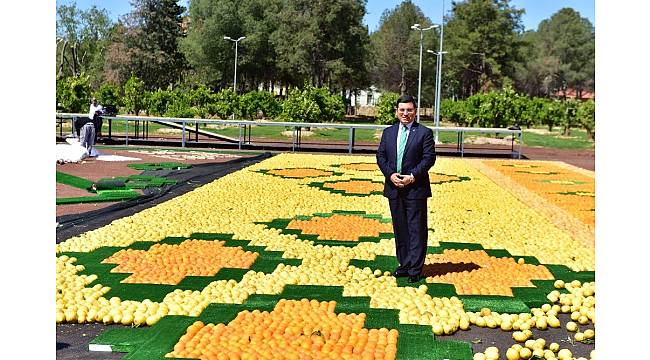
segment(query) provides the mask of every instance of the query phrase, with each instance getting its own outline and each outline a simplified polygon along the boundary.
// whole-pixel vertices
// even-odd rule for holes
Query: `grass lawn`
[[[565,149],[594,149],[594,141],[590,139],[586,131],[579,129],[571,129],[571,136],[564,136],[560,127],[555,127],[551,133],[546,126],[529,129],[524,129],[523,141],[525,146],[532,146]],[[329,141],[342,142],[347,142],[349,138],[349,130],[332,128],[312,128],[310,133],[303,129],[302,136],[302,142],[325,142]],[[251,138],[291,142],[291,128],[268,126],[252,126]],[[378,143],[382,130],[362,129],[355,129],[355,142]],[[199,129],[238,139],[240,131],[239,127],[233,126],[209,127],[201,125]],[[162,136],[174,134],[180,134],[180,131],[159,124],[149,123],[149,136]],[[448,144],[455,144],[459,140],[456,132],[439,132],[439,143]],[[124,123],[115,123],[112,127],[112,135],[124,136]],[[475,137],[503,138],[504,134],[465,134],[466,138],[470,136]],[[129,136],[135,136],[135,128],[134,123],[129,123]],[[102,134],[108,134],[108,123],[104,122],[102,129]],[[64,123],[64,133],[69,133],[70,123]],[[433,126],[433,122],[423,121],[425,126]],[[455,126],[454,124],[442,122],[442,126]],[[188,129],[194,129],[194,124],[187,124]],[[143,124],[140,123],[139,129],[141,134]],[[57,125],[57,135],[59,130]]]
[[[591,139],[586,131],[581,129],[571,129],[571,136],[564,136],[562,133],[562,129],[558,127],[554,128],[552,132],[549,133],[547,127],[543,128],[531,129],[524,129],[523,139],[526,146],[533,146],[566,149],[594,149],[594,141]]]

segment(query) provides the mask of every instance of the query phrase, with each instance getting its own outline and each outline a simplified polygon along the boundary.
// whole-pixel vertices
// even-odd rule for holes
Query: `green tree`
[[[400,95],[394,92],[383,92],[378,101],[377,108],[377,112],[376,123],[384,125],[389,124],[394,124],[397,120],[395,113],[396,109],[396,103]]]
[[[579,13],[570,8],[563,8],[548,19],[541,22],[537,31],[535,61],[553,65],[544,74],[548,79],[548,89],[550,94],[560,91],[565,93],[568,88],[576,89],[579,99],[583,90],[593,90],[595,75],[595,33],[593,25],[586,18],[582,18]]]
[[[211,114],[217,114],[221,119],[225,119],[230,116],[234,114],[236,116],[241,116],[240,100],[240,96],[236,93],[230,88],[226,88],[218,92],[214,97],[214,102],[209,106]]]
[[[131,78],[125,83],[124,88],[124,104],[127,112],[135,115],[139,114],[140,110],[144,110],[146,105],[147,99],[145,92],[145,86],[144,82],[135,76],[131,76]]]
[[[241,103],[242,115],[247,118],[252,119],[257,118],[260,112],[263,116],[274,118],[280,114],[282,110],[282,106],[272,94],[266,91],[251,91],[241,96]]]
[[[402,94],[410,93],[416,95],[419,70],[419,56],[420,32],[412,30],[411,26],[417,23],[424,28],[433,24],[412,1],[405,1],[391,10],[385,10],[381,17],[379,29],[371,35],[371,41],[374,53],[373,81],[381,88],[392,92],[398,92]],[[433,103],[432,98],[434,84],[433,80],[426,81],[434,78],[435,58],[424,51],[422,68],[423,70],[422,103]],[[423,39],[423,49],[434,49],[438,37],[437,28],[424,32]]]
[[[148,115],[163,116],[167,111],[168,107],[174,100],[174,92],[167,90],[158,89],[147,94],[147,99],[146,103]]]
[[[587,100],[579,104],[577,111],[577,117],[580,124],[585,128],[589,135],[592,140],[595,140],[595,102],[592,100]]]
[[[87,10],[79,10],[74,2],[70,5],[61,5],[57,7],[56,33],[57,37],[56,47],[57,71],[57,77],[78,76],[83,72],[89,76],[89,81],[97,86],[103,81],[103,58],[108,41],[109,34],[113,25],[105,9],[101,9],[94,5]]]
[[[58,106],[56,107],[62,110],[60,111],[76,113],[87,111],[90,103],[92,90],[89,79],[89,76],[82,73],[78,76],[72,76],[56,80],[56,99]]]
[[[515,66],[521,59],[520,49],[523,44],[519,34],[523,31],[521,17],[524,11],[511,6],[509,0],[469,0],[461,2],[452,2],[452,14],[446,18],[445,37],[445,50],[450,53],[444,59],[444,89],[452,93],[447,95],[465,98],[482,91],[488,91],[492,89],[500,89],[506,79],[513,79],[515,74]]]
[[[367,71],[365,67],[367,62],[369,38],[365,27],[362,22],[365,11],[366,0],[285,0],[275,17],[277,28],[271,36],[271,42],[277,54],[277,65],[282,77],[295,86],[307,81],[315,86],[339,90],[345,87],[359,87],[368,84],[364,81]]]
[[[246,35],[246,39],[239,42],[237,63],[238,83],[240,89],[257,89],[260,84],[272,84],[277,72],[276,61],[277,56],[274,47],[270,42],[270,37],[277,27],[277,14],[282,4],[281,0],[224,0],[220,1],[202,0],[192,0],[189,7],[190,20],[187,36],[180,41],[180,48],[196,72],[200,80],[217,88],[232,86],[234,66],[234,56],[235,46],[233,42],[224,40],[224,35],[235,39]]]
[[[448,121],[452,122],[458,126],[467,126],[468,122],[467,120],[468,118],[466,112],[466,102],[463,100],[443,99],[440,106],[441,108],[440,114],[442,118]]]
[[[570,136],[571,128],[574,128],[580,125],[577,115],[578,110],[579,106],[579,102],[573,99],[569,99],[564,102],[564,113],[562,117],[563,134],[566,136]]]
[[[176,0],[132,0],[133,11],[124,17],[126,28],[124,43],[126,48],[130,50],[131,67],[134,74],[142,80],[148,89],[165,88],[178,82],[183,71],[187,66],[184,56],[178,49],[178,39],[184,35],[181,26],[183,21],[182,14],[185,8],[177,4]]]
[[[330,93],[327,89],[314,87],[306,83],[302,90],[296,89],[290,92],[288,99],[283,102],[281,118],[286,121],[299,122],[331,122],[339,120],[343,118],[345,113],[345,105],[342,98],[335,94]]]
[[[95,93],[95,95],[99,103],[103,105],[113,105],[117,107],[123,106],[123,99],[121,95],[121,90],[119,86],[111,84],[106,83],[101,85]]]
[[[561,124],[566,113],[564,103],[558,100],[548,100],[546,110],[543,114],[542,123],[548,127],[549,132],[551,132],[555,126]]]
[[[283,121],[298,122],[307,122],[311,123],[316,122],[320,122],[321,111],[316,101],[305,94],[305,90],[295,89],[289,92],[288,97],[283,103],[282,108],[281,118]]]

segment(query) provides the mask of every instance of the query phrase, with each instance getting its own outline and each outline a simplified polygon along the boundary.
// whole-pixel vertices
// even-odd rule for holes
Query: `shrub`
[[[577,116],[577,112],[579,104],[575,99],[569,99],[564,102],[564,109],[561,123],[564,129],[563,134],[569,137],[571,128],[578,127],[579,123]]]
[[[82,74],[80,76],[57,79],[56,86],[56,97],[57,105],[62,111],[76,113],[83,112],[87,112],[90,104],[92,90],[89,81],[89,76]]]
[[[251,91],[241,96],[240,101],[241,112],[243,117],[251,119],[257,118],[259,112],[261,112],[264,117],[269,117],[273,118],[279,115],[282,111],[282,107],[280,103],[270,92],[264,91]]]
[[[552,100],[547,103],[546,111],[543,113],[542,124],[548,126],[549,131],[552,131],[554,126],[561,124],[565,112],[564,109],[564,105],[562,101],[556,100]]]
[[[234,114],[236,116],[241,116],[241,111],[239,101],[239,97],[231,88],[226,88],[217,93],[213,98],[213,102],[208,105],[208,110],[210,114],[214,114],[218,115],[221,119],[225,119]]]
[[[445,99],[441,101],[440,108],[440,113],[441,117],[448,121],[452,122],[458,126],[466,126],[468,123],[468,118],[465,101],[461,100]]]
[[[120,93],[121,91],[120,86],[110,84],[102,84],[96,92],[95,96],[101,105],[112,105],[118,107],[124,106],[123,99]]]
[[[144,82],[135,76],[131,76],[128,81],[124,85],[124,104],[127,112],[133,114],[138,115],[141,110],[145,109],[146,103],[147,102],[146,95],[144,88]]]
[[[282,104],[282,112],[280,117],[283,121],[296,122],[318,122],[321,115],[321,110],[315,100],[306,95],[306,90],[293,89],[289,92],[288,97]]]
[[[167,106],[166,110],[164,113],[164,117],[183,118],[193,118],[198,116],[199,112],[197,107],[190,105],[189,100],[189,96],[181,90],[177,89],[172,92],[173,99]]]
[[[577,111],[577,117],[579,122],[586,130],[592,140],[595,140],[595,102],[592,100],[587,100],[579,104]]]
[[[342,119],[345,114],[345,103],[342,97],[331,93],[326,88],[316,88],[306,83],[303,90],[295,89],[290,92],[288,99],[283,102],[281,118],[285,121],[298,122],[331,122]]]
[[[176,99],[174,98],[175,94],[171,91],[159,89],[148,93],[147,100],[146,108],[149,115],[162,116],[167,113],[168,106]]]
[[[215,100],[215,94],[209,88],[204,85],[202,85],[197,88],[185,91],[188,104],[192,109],[193,116],[197,116],[201,118],[206,118],[210,116],[216,114],[210,112],[210,106]]]
[[[379,97],[377,105],[377,116],[375,122],[382,125],[391,124],[395,123],[397,120],[395,115],[397,98],[398,99],[400,94],[392,92],[385,92]]]

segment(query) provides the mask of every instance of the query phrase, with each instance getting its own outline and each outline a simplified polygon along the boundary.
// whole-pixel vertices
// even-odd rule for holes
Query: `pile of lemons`
[[[487,309],[482,309],[480,314],[485,320],[479,319],[479,314],[468,313],[477,326],[486,326],[495,328],[500,319],[500,328],[505,331],[513,330],[512,337],[517,342],[506,350],[506,359],[513,360],[536,358],[550,360],[574,360],[573,354],[569,348],[561,349],[559,344],[554,342],[547,345],[546,340],[542,338],[532,339],[533,335],[531,329],[545,330],[549,327],[560,328],[561,324],[557,317],[558,313],[570,313],[572,321],[568,321],[565,325],[566,330],[573,332],[575,341],[582,341],[595,338],[595,333],[593,329],[580,330],[579,325],[595,324],[595,282],[582,283],[577,280],[566,283],[562,280],[555,280],[554,285],[557,289],[548,294],[548,299],[552,302],[543,305],[539,308],[533,308],[529,314],[524,313],[517,315],[500,314],[496,316]],[[498,359],[498,349],[492,347],[481,353],[476,353],[473,359]],[[590,353],[590,359],[595,359],[595,350]],[[569,293],[560,293],[559,289],[567,289]]]

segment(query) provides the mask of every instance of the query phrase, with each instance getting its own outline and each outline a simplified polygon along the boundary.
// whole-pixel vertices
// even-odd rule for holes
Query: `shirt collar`
[[[414,121],[410,122],[409,124],[405,125],[401,124],[400,122],[399,126],[400,124],[400,129],[401,131],[404,126],[406,126],[409,131],[410,131],[414,123]]]

